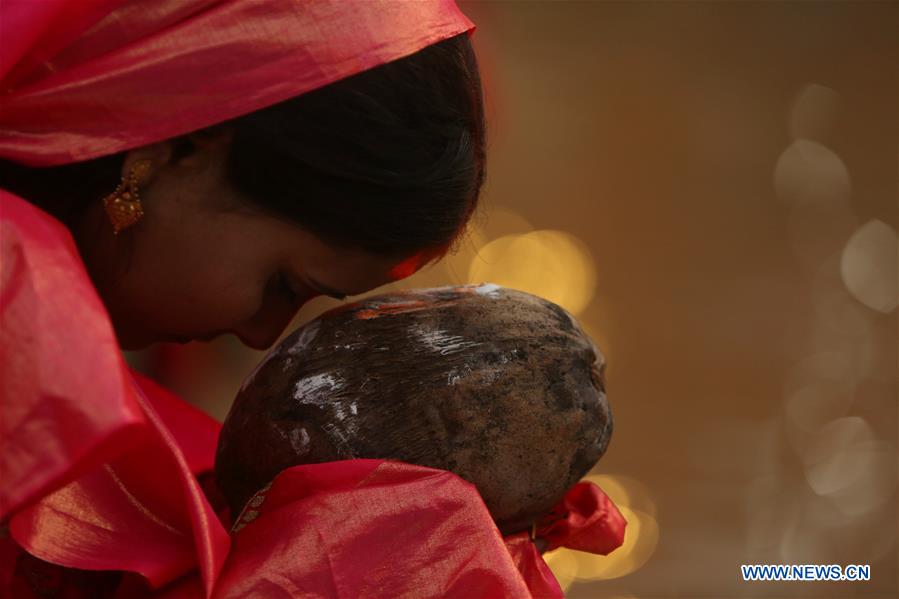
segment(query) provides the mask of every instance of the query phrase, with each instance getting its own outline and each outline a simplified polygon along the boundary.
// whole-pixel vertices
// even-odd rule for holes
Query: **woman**
[[[484,123],[477,67],[467,34],[461,33],[386,64],[214,126],[109,154],[107,147],[90,151],[104,156],[71,164],[67,161],[86,151],[81,142],[67,154],[49,148],[70,143],[67,139],[54,142],[42,117],[39,125],[54,146],[24,147],[20,140],[31,133],[17,120],[15,96],[4,106],[4,124],[11,122],[0,151],[11,158],[0,171],[4,188],[43,207],[67,224],[110,316],[122,347],[133,350],[158,341],[206,340],[224,333],[234,333],[252,348],[264,349],[272,344],[301,305],[317,295],[356,295],[411,273],[428,260],[439,257],[459,234],[475,207],[484,172]],[[117,236],[100,200],[112,192],[120,177],[133,182],[145,211],[140,220]],[[61,167],[18,167],[15,159],[39,164],[65,162]],[[454,34],[469,27],[458,13]],[[433,9],[405,9],[407,13],[440,12]],[[140,133],[120,147],[141,143]],[[146,94],[154,91],[149,83],[140,81]]]
[[[446,252],[473,213],[484,176],[484,122],[478,71],[468,37],[473,26],[451,2],[321,2],[209,0],[142,3],[136,0],[71,1],[4,3],[0,138],[0,196],[2,211],[0,470],[0,588],[18,593],[97,595],[101,589],[127,597],[158,590],[185,596],[222,596],[260,574],[247,550],[229,552],[230,538],[195,478],[210,469],[219,425],[124,366],[120,351],[163,341],[188,342],[232,333],[252,348],[270,347],[303,303],[318,295],[352,296],[409,275]],[[340,540],[339,551],[354,556],[343,570],[357,570],[372,549],[401,560],[402,551],[443,568],[382,572],[341,584],[339,595],[379,586],[387,595],[424,588],[487,595],[528,593],[476,493],[449,473],[439,488],[459,494],[458,510],[417,526],[403,548],[355,537]],[[370,472],[338,464],[317,473],[315,502],[371,479]],[[416,471],[376,487],[381,506],[416,493],[426,498],[432,477]],[[399,510],[386,530],[374,511],[365,527],[397,532],[405,512]],[[457,539],[452,552],[434,550],[435,532]],[[320,580],[304,578],[304,591],[338,592]],[[250,554],[284,542],[270,536],[250,546]]]

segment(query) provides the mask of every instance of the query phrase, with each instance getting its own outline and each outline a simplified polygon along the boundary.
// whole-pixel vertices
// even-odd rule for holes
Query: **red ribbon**
[[[623,544],[626,521],[609,497],[593,482],[580,482],[570,489],[552,512],[538,523],[536,536],[549,544],[547,550],[563,547],[596,554],[606,555]]]
[[[626,520],[608,496],[593,482],[580,482],[571,488],[555,508],[536,525],[536,538],[545,541],[549,551],[561,547],[597,554],[606,555],[623,544],[626,525]],[[527,532],[505,537],[506,545],[533,598],[563,599],[564,593]]]

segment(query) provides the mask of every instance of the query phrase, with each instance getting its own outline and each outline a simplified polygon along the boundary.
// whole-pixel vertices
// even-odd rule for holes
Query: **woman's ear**
[[[146,184],[153,180],[161,169],[165,167],[172,159],[174,147],[172,140],[164,140],[159,142],[136,148],[128,151],[125,155],[121,170],[121,174],[123,178],[127,178],[130,174],[134,166],[140,161],[145,160],[149,162],[148,168],[144,172],[144,174],[138,183],[142,185]]]
[[[160,170],[169,166],[194,167],[202,167],[221,158],[230,146],[233,136],[233,129],[226,126],[213,126],[187,135],[168,139],[136,148],[127,152],[122,167],[122,176],[127,177],[136,163],[142,160],[148,160],[150,164],[145,176],[139,183],[147,183],[153,180]]]
[[[183,146],[176,148],[176,154],[175,158],[180,166],[203,166],[213,162],[221,161],[226,156],[234,135],[233,129],[225,125],[217,125],[200,130],[177,139]],[[188,145],[188,151],[184,151],[183,145]]]

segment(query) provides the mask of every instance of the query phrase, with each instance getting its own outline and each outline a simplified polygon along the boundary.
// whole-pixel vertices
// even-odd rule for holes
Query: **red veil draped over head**
[[[527,534],[502,539],[474,487],[448,472],[377,460],[355,460],[288,469],[251,502],[230,534],[204,494],[196,477],[212,469],[219,424],[127,367],[117,346],[112,326],[65,226],[26,201],[0,189],[0,594],[25,597],[56,592],[65,597],[96,596],[104,571],[127,573],[109,589],[119,597],[360,596],[561,596],[561,592]],[[396,59],[474,27],[452,1],[242,0],[4,0],[0,17],[0,157],[30,165],[56,165],[103,156],[186,133],[245,114]],[[604,553],[621,544],[625,524],[619,512],[596,487],[577,486],[539,533],[551,544]]]

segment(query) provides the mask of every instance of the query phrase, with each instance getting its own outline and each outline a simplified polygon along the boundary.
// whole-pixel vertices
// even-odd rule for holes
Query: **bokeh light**
[[[563,591],[567,591],[577,579],[579,564],[575,551],[560,548],[543,555],[543,559],[547,564],[560,585]]]
[[[868,445],[874,441],[874,435],[869,424],[863,418],[856,416],[848,416],[834,420],[816,434],[803,450],[801,456],[806,468],[806,478],[811,488],[819,495],[828,495],[854,483],[859,473],[859,468],[865,466],[852,459],[858,457],[851,449]]]
[[[841,255],[840,270],[845,286],[859,302],[874,310],[884,313],[889,313],[895,309],[899,300],[899,262],[896,230],[883,222],[875,219],[868,222],[857,230],[846,243]]]
[[[807,481],[812,490],[819,495],[829,497],[838,508],[846,514],[855,515],[863,514],[881,505],[890,498],[896,484],[895,474],[892,470],[895,463],[895,449],[889,443],[878,440],[869,423],[859,416],[846,416],[834,420],[808,439],[801,451]]]
[[[395,290],[435,287],[449,285],[460,285],[475,282],[469,278],[469,267],[484,246],[490,241],[506,235],[521,234],[532,231],[533,227],[524,216],[508,208],[498,205],[492,205],[475,215],[472,223],[462,235],[444,258],[438,262],[427,266],[411,277],[387,286],[386,289]],[[374,293],[383,291],[383,288]]]
[[[816,83],[810,83],[801,89],[794,99],[790,116],[790,132],[793,139],[807,139],[820,140],[825,137],[831,128],[840,104],[840,94],[833,89]]]
[[[540,230],[520,235],[507,235],[491,241],[480,250],[469,266],[468,277],[470,282],[490,281],[505,287],[517,289],[543,297],[560,305],[576,316],[593,300],[596,285],[595,264],[588,248],[575,236],[561,231],[551,230]]]
[[[774,183],[778,196],[786,202],[810,206],[826,204],[847,204],[851,193],[851,184],[849,172],[844,163],[834,151],[820,143],[805,139],[799,139],[792,143],[781,155],[777,162],[774,173]]]
[[[833,472],[840,468],[856,469],[847,471],[854,482],[843,486],[830,494],[828,498],[842,513],[854,518],[871,513],[879,508],[887,508],[894,506],[897,481],[895,469],[897,451],[895,446],[886,441],[877,440],[847,446],[827,464],[819,467],[818,476],[833,476]]]
[[[511,208],[500,205],[492,205],[487,207],[482,218],[477,218],[476,229],[486,240],[492,240],[507,235],[527,233],[534,230],[533,225],[519,212]]]

